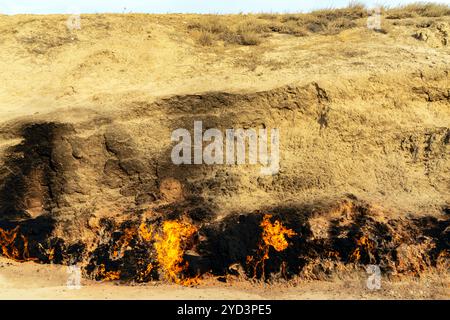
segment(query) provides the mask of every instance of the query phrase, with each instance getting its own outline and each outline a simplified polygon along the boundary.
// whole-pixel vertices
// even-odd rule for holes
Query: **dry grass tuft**
[[[261,38],[258,34],[249,32],[245,33],[241,33],[239,38],[239,42],[238,43],[242,45],[252,46],[253,45],[257,45],[261,43]]]
[[[69,34],[61,36],[57,35],[56,36],[45,34],[36,34],[38,35],[33,35],[21,37],[17,39],[19,43],[23,44],[27,49],[30,53],[39,54],[45,54],[52,49],[60,47],[78,41],[77,37]]]
[[[362,4],[356,2],[352,2],[348,7],[339,9],[325,9],[313,11],[311,15],[318,18],[323,18],[329,21],[338,19],[342,19],[353,20],[367,17],[368,15],[366,7]]]
[[[203,46],[209,46],[213,45],[214,41],[213,35],[208,31],[203,30],[201,31],[197,31],[194,35],[194,37],[197,43]]]
[[[348,7],[339,9],[323,9],[304,14],[275,14],[269,13],[241,15],[218,15],[196,16],[194,21],[187,26],[194,36],[197,43],[204,46],[209,46],[219,41],[229,45],[258,45],[267,37],[274,33],[285,34],[296,36],[306,36],[311,34],[334,35],[346,30],[357,27],[365,27],[368,11],[364,5],[353,1]],[[390,19],[400,19],[420,16],[427,17],[437,17],[450,15],[450,9],[449,5],[426,3],[416,3],[396,8],[382,8],[382,17]],[[385,28],[376,32],[388,33],[389,29]]]
[[[202,45],[210,45],[217,41],[222,41],[227,44],[250,45],[258,45],[261,41],[260,35],[268,31],[267,27],[260,23],[255,19],[248,18],[238,24],[228,23],[231,17],[223,16],[208,16],[206,17],[202,17],[196,21],[188,25],[188,29],[194,31],[194,35],[196,35],[196,42]]]
[[[419,17],[435,17],[450,16],[450,6],[443,4],[426,3],[420,2],[411,4],[395,8],[387,9],[386,12],[388,19],[399,19]]]

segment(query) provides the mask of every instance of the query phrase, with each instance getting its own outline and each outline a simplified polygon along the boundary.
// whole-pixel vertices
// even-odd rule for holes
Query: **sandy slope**
[[[385,34],[358,27],[331,36],[317,35],[298,37],[273,33],[258,46],[250,47],[220,44],[204,48],[195,43],[185,28],[192,16],[176,15],[83,15],[81,30],[69,31],[66,26],[67,15],[35,16],[0,16],[0,131],[1,179],[12,176],[5,165],[10,161],[11,149],[25,138],[20,128],[42,121],[68,124],[55,134],[58,142],[51,151],[61,169],[54,183],[60,193],[49,195],[33,185],[44,186],[38,173],[33,178],[25,174],[24,184],[36,205],[27,203],[23,209],[32,219],[48,210],[57,218],[57,235],[69,241],[95,239],[100,218],[109,216],[122,222],[125,210],[145,209],[156,203],[177,205],[178,198],[161,199],[168,191],[161,187],[163,179],[177,177],[187,194],[205,198],[219,218],[230,213],[297,205],[337,199],[350,195],[382,209],[382,219],[427,216],[443,219],[450,200],[449,175],[450,80],[448,35],[436,29],[435,24],[449,26],[450,17],[400,20]],[[228,287],[215,283],[193,288],[183,288],[163,285],[121,286],[88,283],[78,292],[66,290],[64,267],[9,263],[2,260],[1,298],[119,298],[381,298],[449,298],[448,283],[431,276],[417,281],[411,279],[387,283],[379,293],[368,292],[360,280],[302,283],[302,287],[257,288],[240,283]],[[181,127],[192,128],[192,121],[200,117],[212,127],[279,126],[282,130],[282,169],[280,177],[260,179],[253,168],[232,168],[225,174],[221,168],[175,169],[166,163],[171,130]],[[422,41],[412,36],[421,30],[431,36]],[[12,190],[2,186],[2,201]],[[105,176],[118,179],[105,182]],[[28,159],[32,168],[36,159]]]
[[[67,16],[19,16],[0,16],[1,44],[0,60],[2,85],[0,95],[2,121],[15,116],[47,112],[55,109],[77,107],[103,109],[115,108],[141,98],[149,99],[167,95],[197,93],[211,91],[258,91],[270,89],[293,83],[303,84],[321,80],[338,84],[350,78],[366,77],[392,73],[406,77],[414,71],[426,71],[445,69],[448,61],[448,47],[434,46],[413,38],[411,34],[420,28],[414,26],[430,18],[419,18],[403,25],[393,26],[387,35],[361,28],[351,29],[334,36],[313,35],[304,37],[274,34],[258,47],[229,46],[203,47],[196,45],[185,30],[190,16],[120,15],[82,15],[81,30],[68,31],[66,27]],[[434,19],[448,24],[448,17]]]
[[[403,212],[440,214],[450,193],[444,181],[450,167],[445,140],[450,121],[448,97],[449,78],[448,67],[449,47],[443,44],[447,38],[435,25],[448,27],[449,17],[398,20],[385,35],[360,26],[331,36],[315,35],[298,37],[273,33],[258,46],[250,47],[220,44],[210,47],[198,46],[185,29],[192,15],[83,15],[81,30],[68,30],[66,24],[67,16],[19,16],[0,16],[1,43],[0,60],[0,119],[4,123],[0,140],[0,153],[20,139],[14,131],[19,124],[37,121],[57,121],[67,123],[80,123],[80,137],[103,133],[105,125],[98,126],[100,117],[113,123],[116,131],[120,126],[137,141],[142,152],[159,157],[170,144],[170,131],[176,126],[192,127],[193,120],[206,116],[213,122],[219,118],[220,126],[277,126],[284,130],[281,143],[284,165],[289,172],[280,195],[267,194],[268,185],[256,189],[242,181],[244,189],[253,189],[253,196],[275,206],[281,197],[286,202],[303,202],[312,196],[320,198],[351,193],[375,203]],[[200,94],[200,99],[210,99],[216,110],[202,111],[188,94]],[[411,35],[422,31],[431,34],[428,41],[420,41]],[[213,92],[222,92],[241,95],[225,101]],[[211,193],[223,208],[234,202]],[[250,211],[256,208],[242,197],[238,200],[241,211],[247,203]],[[183,110],[175,110],[169,106],[184,103]],[[296,196],[282,195],[291,188]],[[160,98],[174,97],[161,104]],[[245,106],[249,98],[255,96],[254,101]],[[424,29],[430,19],[434,22]],[[294,181],[301,176],[304,182]]]

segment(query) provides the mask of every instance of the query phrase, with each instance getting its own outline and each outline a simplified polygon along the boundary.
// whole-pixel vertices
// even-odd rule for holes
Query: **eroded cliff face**
[[[191,261],[192,274],[213,270],[226,275],[229,266],[239,263],[259,277],[279,269],[283,262],[286,274],[308,273],[313,278],[340,263],[360,262],[378,264],[395,273],[416,272],[444,263],[448,246],[448,208],[449,128],[415,124],[415,130],[409,126],[421,104],[429,104],[438,111],[447,107],[446,76],[444,71],[441,78],[436,78],[420,87],[408,88],[408,82],[391,82],[398,90],[395,97],[378,97],[376,91],[369,97],[379,105],[371,114],[351,109],[357,98],[360,106],[368,103],[361,99],[368,90],[360,81],[355,87],[328,86],[315,83],[304,86],[289,86],[268,91],[245,94],[214,93],[170,97],[151,103],[137,103],[121,114],[95,114],[87,121],[70,123],[41,121],[4,124],[3,133],[13,135],[21,141],[5,151],[1,195],[1,210],[3,230],[19,224],[18,234],[12,242],[3,244],[7,253],[13,256],[13,247],[18,245],[17,259],[35,258],[45,262],[72,263],[87,262],[86,272],[96,278],[115,276],[142,281],[157,278],[156,271],[146,271],[149,264],[156,267],[158,259],[153,245],[155,238],[143,239],[140,230],[148,225],[156,233],[169,221],[187,221],[195,231],[190,234],[185,245],[196,252]],[[170,155],[174,144],[170,139],[172,130],[184,128],[192,131],[194,121],[202,121],[204,128],[278,128],[280,132],[280,171],[272,176],[260,175],[260,165],[174,165]],[[275,215],[275,219],[293,230],[292,245],[272,254],[274,261],[251,268],[247,260],[258,247],[264,213]],[[398,120],[403,108],[394,106],[399,95],[409,98],[407,119]],[[436,97],[430,102],[430,91]]]
[[[357,61],[349,56],[342,62],[339,55],[310,76],[319,63],[310,59],[300,70],[294,57],[290,65],[275,71],[262,66],[261,75],[247,71],[249,78],[242,90],[211,91],[206,84],[202,93],[183,93],[175,88],[171,94],[149,96],[135,86],[125,93],[113,92],[121,86],[112,80],[109,94],[91,87],[88,95],[79,94],[76,89],[53,100],[49,104],[73,101],[70,108],[50,108],[33,115],[13,107],[19,116],[5,118],[0,125],[1,156],[0,185],[0,243],[3,255],[20,261],[33,260],[46,263],[83,264],[85,275],[97,279],[148,281],[162,278],[185,284],[194,283],[199,274],[211,273],[217,275],[237,274],[267,279],[276,274],[288,278],[298,274],[310,278],[322,278],[332,273],[359,265],[378,265],[391,275],[408,274],[418,275],[432,268],[448,270],[450,175],[450,78],[446,43],[434,48],[407,33],[403,25],[394,34],[404,42],[394,47],[389,47],[395,40],[386,35],[371,35],[371,41],[362,42],[364,30],[325,38],[343,43],[347,51],[358,42],[362,51],[374,46],[382,53],[372,59],[368,51]],[[280,129],[280,170],[272,175],[261,175],[261,165],[186,165],[173,165],[171,133],[183,127],[192,133],[195,121],[202,121],[203,129]],[[307,39],[277,37],[271,41],[305,47]],[[272,72],[279,77],[287,73],[285,82],[267,84]],[[241,78],[229,69],[232,86],[237,86]],[[89,67],[91,71],[100,72],[103,59]],[[204,76],[219,81],[213,70],[205,70]],[[308,41],[328,46],[322,38],[313,37]],[[113,71],[124,61],[112,59]],[[201,52],[200,60],[205,60],[203,49],[189,48]],[[191,81],[187,72],[180,80]],[[295,70],[304,74],[293,78]]]

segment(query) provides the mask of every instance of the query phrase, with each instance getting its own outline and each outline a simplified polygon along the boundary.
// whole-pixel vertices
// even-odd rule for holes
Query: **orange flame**
[[[196,227],[187,222],[181,221],[165,221],[163,224],[163,235],[155,235],[155,248],[157,252],[158,261],[162,269],[165,279],[178,284],[187,285],[192,285],[198,282],[198,278],[191,279],[183,277],[182,273],[187,267],[189,263],[183,261],[184,248],[186,244],[193,236],[197,231]]]
[[[125,229],[123,234],[117,242],[114,247],[113,252],[113,258],[118,258],[122,257],[130,242],[132,240],[135,233],[135,229],[131,228],[126,228],[128,229]]]
[[[141,224],[139,227],[139,234],[143,240],[149,242],[152,238],[153,234],[153,230],[152,226],[148,227],[147,226],[145,223],[141,223]]]
[[[294,231],[283,226],[283,224],[277,220],[273,224],[270,220],[273,216],[269,214],[265,214],[262,221],[260,225],[263,229],[262,236],[262,240],[259,245],[258,250],[260,258],[261,257],[258,261],[252,256],[247,256],[247,264],[253,265],[253,273],[254,277],[256,277],[258,266],[260,266],[264,276],[264,270],[265,262],[269,257],[269,250],[271,246],[278,252],[284,251],[288,247],[289,243],[287,242],[286,237],[291,237],[297,234]]]
[[[285,227],[277,220],[272,224],[270,220],[272,217],[272,215],[266,214],[263,219],[260,225],[263,229],[262,238],[266,247],[272,246],[277,252],[284,251],[288,247],[288,243],[285,236],[290,237],[296,235],[294,231]]]
[[[104,281],[111,281],[120,279],[120,271],[106,271],[105,265],[103,264],[101,264],[98,268],[97,272],[97,276],[98,276]]]
[[[332,250],[333,251],[328,251],[327,254],[328,257],[331,258],[340,259],[340,255],[339,252]]]
[[[48,256],[49,261],[53,261],[55,252],[55,249],[53,248],[49,248],[51,249],[46,250],[47,258]]]
[[[17,227],[8,231],[0,228],[0,244],[3,256],[10,259],[20,262],[32,261],[37,259],[29,258],[28,241],[26,237],[19,233],[19,225]],[[16,246],[16,241],[19,237],[22,239],[23,249],[19,250]]]
[[[361,256],[361,250],[364,250],[370,255],[374,248],[374,243],[367,236],[363,236],[355,242],[357,246],[356,249],[351,253],[350,258],[352,261],[357,262],[360,260]]]
[[[139,280],[144,281],[150,274],[153,270],[154,267],[152,263],[149,263],[144,271],[139,272],[138,277]]]

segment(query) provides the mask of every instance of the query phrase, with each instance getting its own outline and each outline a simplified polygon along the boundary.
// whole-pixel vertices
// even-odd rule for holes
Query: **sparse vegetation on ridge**
[[[365,25],[369,13],[365,6],[354,1],[348,7],[339,9],[323,9],[314,11],[310,13],[301,13],[277,14],[269,13],[238,15],[214,15],[194,16],[188,26],[188,30],[199,45],[210,46],[219,41],[227,45],[259,45],[263,39],[272,33],[287,34],[295,36],[306,36],[312,34],[330,35],[337,34],[345,30]],[[394,8],[382,7],[381,11],[384,18],[391,19],[399,19],[415,17],[438,17],[450,15],[450,9],[448,5],[428,3],[416,3]],[[377,31],[388,34],[389,27]]]

